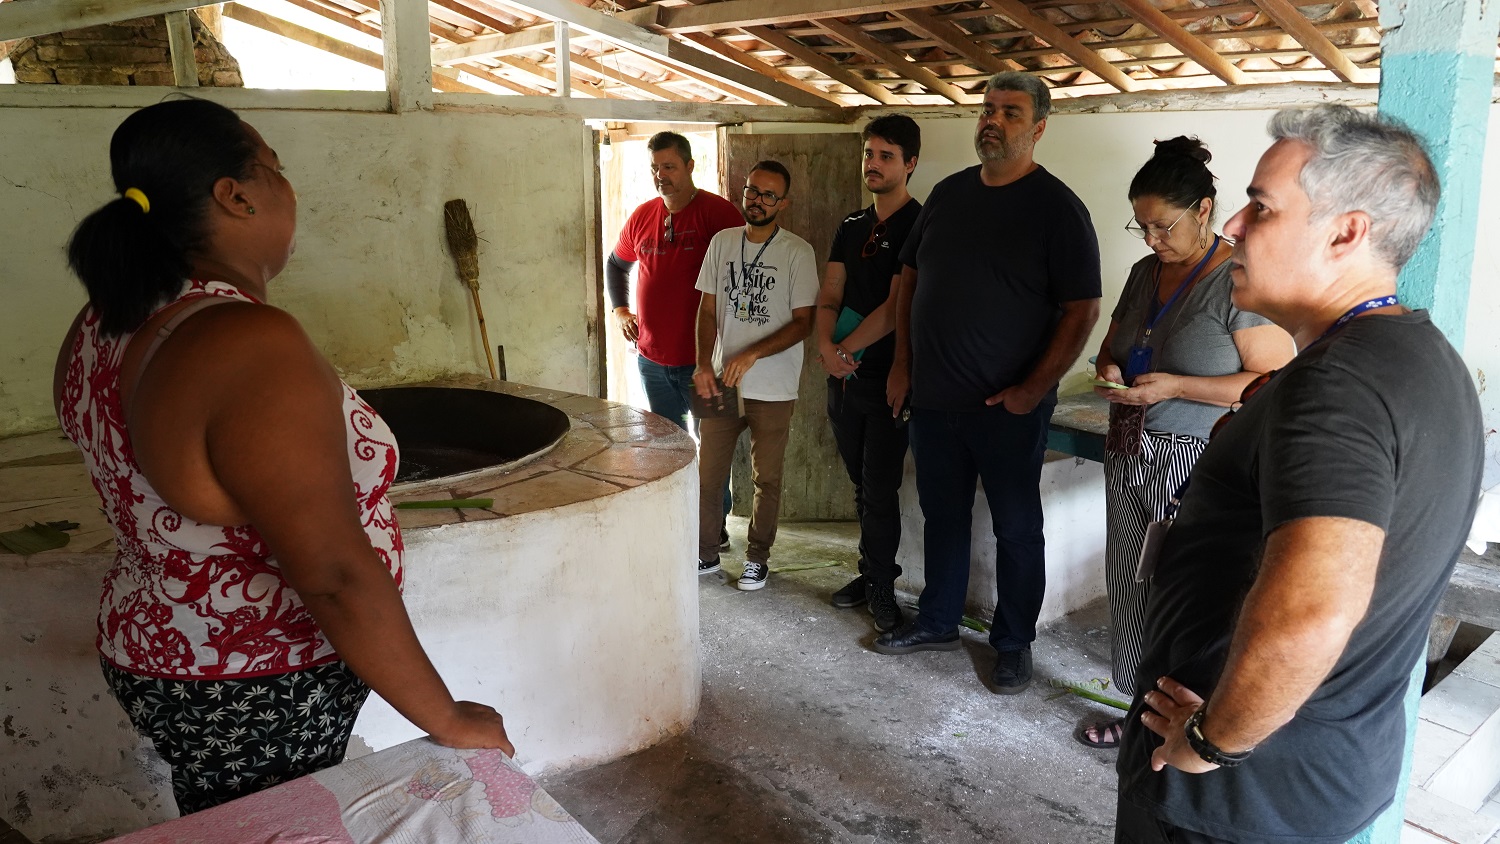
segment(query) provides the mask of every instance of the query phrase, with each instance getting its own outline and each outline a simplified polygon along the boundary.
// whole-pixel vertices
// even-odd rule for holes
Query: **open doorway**
[[[599,157],[601,198],[602,248],[601,260],[606,259],[618,241],[620,231],[632,212],[643,203],[657,196],[650,170],[651,155],[646,148],[646,141],[657,132],[670,129],[688,138],[695,163],[695,186],[708,191],[718,191],[717,177],[718,146],[715,127],[708,125],[653,124],[635,123],[626,128],[606,129]],[[606,297],[602,322],[605,331],[606,398],[648,410],[632,346],[625,341]]]

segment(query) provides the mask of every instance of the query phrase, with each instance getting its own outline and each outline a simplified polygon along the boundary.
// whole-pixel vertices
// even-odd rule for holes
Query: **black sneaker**
[[[721,533],[719,545],[720,550],[729,550],[731,546],[730,543],[730,536],[726,529],[722,529]]]
[[[768,564],[746,560],[744,568],[744,572],[735,584],[738,589],[745,591],[751,591],[764,588],[769,570]]]
[[[993,693],[1009,695],[1019,694],[1031,684],[1033,677],[1031,647],[1026,647],[1021,649],[998,652],[998,660],[992,675]]]
[[[866,603],[868,595],[869,580],[862,573],[833,594],[831,600],[833,606],[841,608],[851,608]]]
[[[894,630],[905,622],[904,615],[896,599],[893,584],[881,584],[871,583],[869,590],[869,609],[873,616],[876,629],[883,633]]]
[[[719,559],[715,558],[714,560],[710,561],[699,560],[697,567],[698,574],[702,575],[715,573],[721,570]]]

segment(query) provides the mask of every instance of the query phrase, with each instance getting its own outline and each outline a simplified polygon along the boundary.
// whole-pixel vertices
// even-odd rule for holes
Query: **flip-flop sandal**
[[[1118,748],[1123,728],[1124,718],[1097,723],[1081,725],[1073,734],[1075,739],[1086,746],[1098,749],[1113,749]],[[1097,739],[1090,739],[1089,731],[1093,732]]]

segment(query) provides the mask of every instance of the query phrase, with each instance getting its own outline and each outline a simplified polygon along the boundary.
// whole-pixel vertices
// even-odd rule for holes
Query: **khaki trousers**
[[[767,564],[777,531],[784,459],[795,401],[765,401],[745,399],[745,417],[700,419],[699,481],[700,489],[699,516],[699,560],[712,560],[718,557],[720,536],[724,526],[722,493],[730,472],[737,440],[741,431],[749,428],[754,502],[748,534],[746,560]]]

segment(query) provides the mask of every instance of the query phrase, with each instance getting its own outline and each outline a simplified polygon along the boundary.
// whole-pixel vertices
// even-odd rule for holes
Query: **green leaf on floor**
[[[34,523],[20,529],[0,532],[0,545],[14,553],[22,555],[28,555],[64,547],[69,543],[70,537],[61,530],[46,524]]]
[[[1048,699],[1071,694],[1125,711],[1129,711],[1130,703],[1102,693],[1104,689],[1108,687],[1110,681],[1100,678],[1095,678],[1088,681],[1066,681],[1054,679],[1049,681],[1051,686],[1062,691]]]
[[[395,509],[485,509],[493,506],[493,498],[476,498],[472,499],[448,499],[403,501],[393,505]]]
[[[961,617],[960,626],[983,633],[987,633],[990,629],[990,625],[981,620],[966,615]],[[914,612],[920,612],[920,607],[914,603],[905,603],[905,608]]]
[[[827,562],[770,567],[770,571],[774,573],[781,573],[825,568],[838,566],[842,563],[835,561],[825,561]]]

